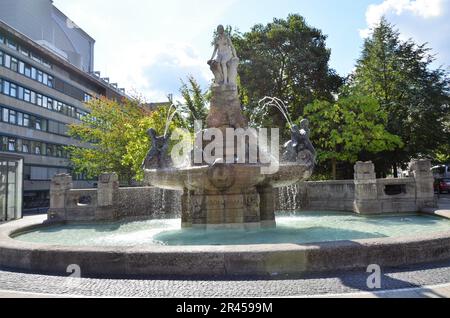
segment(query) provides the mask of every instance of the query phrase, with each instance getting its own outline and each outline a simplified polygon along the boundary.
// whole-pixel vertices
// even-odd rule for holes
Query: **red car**
[[[439,178],[441,179],[436,179],[434,185],[434,190],[440,194],[447,193],[449,193],[450,195],[450,178]]]

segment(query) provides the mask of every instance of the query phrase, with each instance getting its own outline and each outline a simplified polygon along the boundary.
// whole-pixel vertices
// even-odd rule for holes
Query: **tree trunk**
[[[398,178],[398,168],[396,163],[394,163],[393,168],[394,174],[394,178]]]
[[[332,165],[332,172],[333,180],[336,180],[337,178],[337,160],[333,158],[331,163]]]

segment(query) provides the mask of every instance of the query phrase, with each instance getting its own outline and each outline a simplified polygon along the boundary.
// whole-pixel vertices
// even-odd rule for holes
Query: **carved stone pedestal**
[[[251,228],[275,227],[275,219],[273,201],[273,191],[269,192],[259,193],[256,188],[252,188],[243,193],[219,193],[221,192],[204,194],[193,191],[185,191],[182,198],[182,227],[189,228],[219,229],[230,228],[246,229]]]

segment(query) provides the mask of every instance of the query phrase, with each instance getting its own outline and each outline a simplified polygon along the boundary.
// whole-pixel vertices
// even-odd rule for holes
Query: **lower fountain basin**
[[[232,231],[222,244],[237,243],[233,245],[199,245],[198,237],[192,237],[185,244],[197,244],[179,246],[174,237],[186,239],[189,232],[171,227],[171,221],[162,221],[167,228],[152,235],[152,229],[143,230],[142,226],[149,226],[155,221],[107,224],[49,226],[42,223],[46,217],[36,216],[0,225],[0,267],[6,268],[67,276],[68,266],[75,264],[81,268],[81,277],[129,277],[176,276],[189,277],[249,275],[267,276],[280,275],[297,275],[306,272],[331,271],[353,269],[366,270],[369,265],[376,264],[382,267],[416,264],[450,259],[450,224],[446,220],[426,217],[410,216],[371,218],[362,218],[345,214],[319,214],[309,220],[324,221],[340,217],[339,226],[346,225],[335,232],[328,230],[309,235],[293,222],[285,222],[281,216],[279,230],[256,230],[269,232],[270,241],[254,240],[258,236],[246,235],[253,232],[242,232],[233,238]],[[92,234],[85,239],[90,239],[93,246],[75,246],[75,240],[85,237],[86,231]],[[311,216],[297,216],[286,220],[306,224]],[[147,242],[150,237],[175,244],[171,246]],[[328,242],[298,243],[312,241],[325,234]],[[199,231],[202,242],[202,235],[218,236],[218,232]],[[39,235],[44,235],[51,243],[39,243]],[[318,227],[310,223],[309,231],[316,232]],[[292,233],[286,233],[285,225],[291,227]],[[67,239],[55,238],[62,233]],[[355,225],[364,222],[364,228]],[[137,229],[127,233],[127,229],[133,228]],[[113,238],[113,244],[105,242]],[[270,244],[288,241],[292,243]],[[49,236],[54,235],[52,243]]]
[[[180,229],[180,219],[166,219],[130,222],[122,222],[98,224],[64,225],[51,226],[29,232],[15,237],[16,240],[32,243],[42,243],[54,245],[111,247],[116,246],[128,247],[141,246],[198,246],[213,245],[217,246],[259,244],[306,244],[323,242],[409,236],[415,236],[426,233],[434,233],[450,229],[450,221],[438,217],[411,215],[364,217],[353,214],[326,212],[313,212],[297,214],[282,214],[277,216],[278,228],[266,229],[252,229],[246,230],[238,229],[216,230]]]

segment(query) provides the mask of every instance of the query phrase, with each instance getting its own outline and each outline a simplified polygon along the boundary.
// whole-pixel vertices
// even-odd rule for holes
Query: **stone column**
[[[114,220],[116,217],[116,210],[115,201],[118,195],[119,185],[118,176],[114,173],[109,174],[104,174],[100,175],[98,184],[97,197],[97,201],[96,220]]]
[[[48,221],[53,222],[66,221],[66,214],[67,194],[73,187],[73,183],[72,176],[68,174],[58,174],[53,177],[51,182],[50,189],[50,208],[48,212]]]
[[[270,186],[266,186],[262,187],[258,187],[257,191],[258,191],[260,198],[260,216],[261,226],[268,228],[272,227],[276,227],[275,210],[275,197],[274,188]]]
[[[361,214],[372,214],[381,213],[381,204],[378,199],[377,181],[376,177],[374,164],[371,162],[357,162],[354,167],[355,175],[354,173],[355,191],[354,212]]]
[[[409,168],[411,176],[415,179],[416,191],[416,203],[418,211],[419,211],[425,208],[433,208],[437,207],[437,201],[434,194],[434,186],[433,188],[434,178],[431,169],[432,168],[431,161],[427,159],[423,160],[413,160],[410,164]]]

